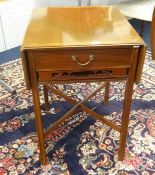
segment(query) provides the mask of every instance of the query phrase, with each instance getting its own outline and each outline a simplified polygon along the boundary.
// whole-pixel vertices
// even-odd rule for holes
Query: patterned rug
[[[0,175],[30,175],[34,174],[49,175],[135,175],[155,175],[155,63],[151,59],[150,53],[147,54],[141,82],[134,86],[133,100],[127,139],[126,154],[124,161],[118,161],[117,153],[118,149],[119,133],[108,127],[100,122],[95,120],[90,117],[83,111],[79,111],[71,117],[68,121],[63,123],[50,137],[46,142],[48,158],[49,163],[44,167],[40,164],[39,157],[38,140],[35,131],[35,124],[32,100],[30,91],[25,90],[21,61],[20,59],[6,64],[0,65],[0,69],[2,73],[2,77],[6,82],[17,90],[17,94],[12,96],[0,85]],[[108,106],[104,106],[102,102],[104,93],[104,89],[100,91],[97,95],[88,101],[87,106],[94,109],[95,111],[120,124],[121,118],[123,100],[124,82],[118,83],[111,83],[110,90],[110,101]],[[44,128],[47,129],[53,122],[57,120],[72,107],[69,103],[51,93],[50,104],[50,114],[45,114],[43,100],[41,91],[41,98],[42,112],[44,123]],[[98,83],[78,83],[76,84],[67,84],[58,86],[59,89],[77,100],[81,100],[96,87],[100,84]]]

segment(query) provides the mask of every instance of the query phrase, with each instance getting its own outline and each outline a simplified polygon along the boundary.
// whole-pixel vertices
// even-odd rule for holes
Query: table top
[[[60,47],[79,47],[111,45],[126,45],[145,44],[141,38],[129,23],[126,19],[119,11],[116,7],[110,6],[90,7],[58,7],[38,8],[33,11],[25,36],[23,44],[21,49],[45,48]]]
[[[122,2],[117,4],[117,6],[122,13],[126,16],[142,20],[148,21],[152,21],[152,17],[153,11],[155,4],[155,0],[127,0],[129,1]]]

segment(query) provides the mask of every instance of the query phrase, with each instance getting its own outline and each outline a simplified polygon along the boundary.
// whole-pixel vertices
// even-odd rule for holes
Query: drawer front
[[[127,78],[128,74],[128,69],[126,68],[112,68],[110,69],[95,70],[79,71],[40,71],[36,74],[38,74],[38,81],[42,82],[45,81],[60,81],[75,80],[73,81],[80,80],[99,80],[99,79],[103,80],[105,78]]]
[[[121,49],[115,48],[117,49],[113,49],[93,50],[82,50],[74,51],[76,50],[70,51],[40,51],[34,52],[36,65],[36,70],[39,71],[43,71],[64,70],[76,70],[99,69],[113,67],[128,67],[130,66],[131,58],[131,49],[129,48],[125,48]]]

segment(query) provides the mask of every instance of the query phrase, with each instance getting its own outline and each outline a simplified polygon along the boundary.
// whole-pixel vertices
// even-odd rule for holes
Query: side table
[[[47,164],[46,154],[45,141],[48,136],[52,132],[64,121],[76,112],[77,108],[80,108],[84,110],[93,117],[108,125],[120,133],[120,138],[118,154],[120,160],[123,160],[125,152],[125,148],[131,103],[132,99],[133,86],[134,82],[138,83],[140,81],[145,55],[146,46],[144,42],[141,38],[128,22],[124,16],[115,7],[109,6],[102,7],[59,7],[39,8],[34,10],[26,32],[23,44],[21,49],[23,65],[27,89],[32,89],[33,98],[36,121],[36,128],[38,137],[40,152],[40,159],[43,165]],[[108,91],[108,84],[112,81],[121,81],[126,80],[126,84],[121,127],[86,107],[84,103],[88,100],[104,87],[102,83],[95,91],[90,93],[84,100],[78,102],[68,97],[53,86],[53,84],[60,83],[92,82],[93,81],[106,82],[106,91]],[[52,127],[45,131],[43,127],[40,106],[39,90],[38,87],[39,84],[43,85],[44,89],[45,101],[46,108],[48,109],[48,91],[49,89],[67,100],[75,106],[57,121],[52,126]],[[107,100],[108,96],[105,99]]]

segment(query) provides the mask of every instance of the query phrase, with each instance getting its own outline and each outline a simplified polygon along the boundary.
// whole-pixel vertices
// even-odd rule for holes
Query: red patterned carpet
[[[0,66],[0,70],[3,72],[2,77],[5,81],[17,90],[17,94],[12,96],[0,85],[0,175],[29,175],[33,174],[50,175],[136,175],[155,175],[155,64],[150,57],[150,53],[147,54],[141,82],[134,86],[133,100],[129,126],[126,150],[126,156],[123,162],[118,161],[117,153],[118,149],[119,133],[102,124],[102,123],[91,118],[84,112],[80,111],[72,116],[69,121],[65,122],[46,142],[49,162],[47,166],[42,167],[39,161],[39,153],[37,137],[35,131],[35,125],[31,92],[25,90],[23,75],[22,70],[21,60],[17,60]],[[104,89],[88,102],[87,106],[104,115],[108,118],[120,124],[123,100],[124,82],[118,83],[111,83],[110,90],[110,102],[108,106],[104,106],[102,101]],[[50,114],[47,116],[44,112],[43,98],[41,96],[42,108],[42,112],[44,123],[44,128],[47,129],[52,123],[58,119],[68,110],[73,106],[51,93],[51,105]],[[74,84],[59,85],[58,88],[74,98],[78,100],[82,100],[84,96],[96,87],[99,83],[78,83]]]

